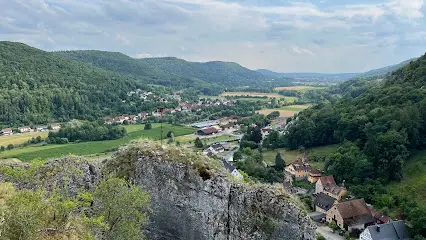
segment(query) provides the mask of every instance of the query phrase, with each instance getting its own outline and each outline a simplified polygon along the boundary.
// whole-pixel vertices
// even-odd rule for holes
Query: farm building
[[[204,121],[206,122],[201,122],[192,124],[191,126],[195,128],[201,128],[199,129],[211,127],[219,125],[219,122],[215,121]]]
[[[13,133],[13,132],[12,128],[6,128],[1,130],[2,135],[7,136],[14,134]]]
[[[30,131],[32,131],[31,127],[27,126],[23,126],[25,127],[21,127],[18,129],[20,133],[32,132]]]
[[[197,131],[197,134],[200,135],[210,135],[218,133],[219,130],[217,128],[213,127],[207,127],[209,128],[204,128]]]

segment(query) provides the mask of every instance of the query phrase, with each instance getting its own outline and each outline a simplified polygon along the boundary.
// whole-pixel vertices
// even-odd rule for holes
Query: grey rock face
[[[265,239],[315,239],[315,228],[303,211],[298,208],[289,194],[282,189],[272,186],[251,186],[237,182],[227,175],[225,171],[216,171],[205,177],[195,164],[170,161],[161,153],[148,156],[140,152],[126,155],[134,158],[127,176],[130,180],[141,186],[145,191],[149,192],[152,198],[151,203],[152,212],[149,223],[146,229],[150,239],[173,240],[178,239],[187,240],[222,239],[233,240],[246,239],[250,240]]]
[[[214,160],[176,149],[154,146],[150,144],[127,148],[117,155],[103,163],[95,162],[87,162],[84,158],[74,157],[66,157],[61,159],[50,161],[38,167],[34,175],[18,179],[14,179],[0,173],[0,182],[5,181],[13,182],[18,188],[34,188],[41,185],[50,190],[58,188],[73,196],[81,189],[93,190],[96,186],[96,182],[103,176],[113,176],[126,177],[151,195],[151,206],[152,212],[149,217],[150,221],[145,228],[149,240],[252,240],[271,239],[310,240],[315,238],[315,228],[306,215],[297,205],[297,201],[283,189],[275,186],[259,185],[250,185],[238,182],[234,179]],[[18,166],[24,168],[29,166]]]

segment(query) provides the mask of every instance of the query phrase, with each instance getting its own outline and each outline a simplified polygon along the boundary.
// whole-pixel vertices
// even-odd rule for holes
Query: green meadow
[[[295,161],[303,155],[301,151],[297,150],[280,149],[268,150],[263,152],[263,158],[265,162],[269,165],[275,165],[275,158],[277,153],[280,152],[286,164],[287,165]],[[338,145],[330,145],[324,146],[311,148],[305,150],[309,157],[316,156],[320,157],[327,156],[334,153],[338,149]],[[310,161],[309,163],[315,168],[320,169],[324,169],[325,162],[314,162]]]
[[[46,159],[64,156],[67,155],[77,155],[81,156],[86,155],[90,155],[108,152],[116,150],[119,147],[127,144],[134,140],[142,138],[146,138],[154,140],[160,140],[161,132],[160,124],[153,124],[153,128],[150,130],[144,130],[144,125],[132,125],[124,126],[127,131],[127,135],[121,139],[113,140],[89,142],[71,143],[63,145],[55,145],[33,146],[11,150],[0,153],[0,158],[16,158],[25,161],[30,161],[34,159]],[[187,127],[178,126],[167,124],[163,124],[163,138],[166,138],[166,134],[170,131],[174,132],[175,136],[180,136],[190,134],[194,132],[194,129]]]

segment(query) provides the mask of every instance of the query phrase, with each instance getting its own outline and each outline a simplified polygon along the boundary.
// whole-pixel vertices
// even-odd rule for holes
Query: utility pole
[[[160,118],[161,133],[160,140],[162,145],[163,143],[163,116],[164,108],[161,107],[157,109],[157,112],[159,112],[161,117]]]

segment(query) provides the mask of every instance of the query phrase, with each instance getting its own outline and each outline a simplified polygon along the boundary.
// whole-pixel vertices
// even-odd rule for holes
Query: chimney
[[[376,231],[379,232],[380,232],[380,225],[377,225],[376,227]]]

